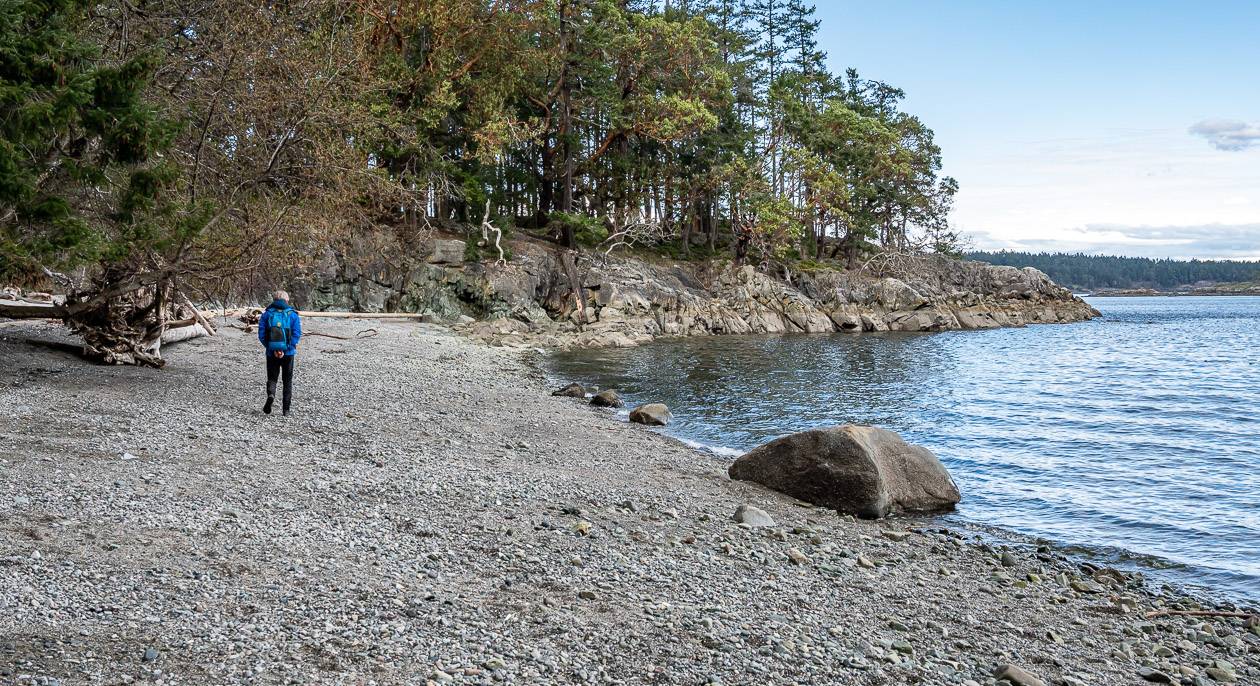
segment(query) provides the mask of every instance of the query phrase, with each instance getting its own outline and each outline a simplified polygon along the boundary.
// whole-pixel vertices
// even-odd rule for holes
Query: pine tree
[[[0,279],[31,280],[45,269],[66,270],[101,259],[123,261],[148,243],[171,238],[153,215],[161,194],[174,180],[174,170],[159,157],[170,143],[175,130],[143,97],[155,62],[146,56],[115,64],[98,60],[99,52],[83,34],[92,3],[85,0],[9,0],[0,7],[0,145]]]

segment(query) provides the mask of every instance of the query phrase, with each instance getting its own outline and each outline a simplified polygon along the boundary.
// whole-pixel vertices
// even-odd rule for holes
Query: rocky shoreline
[[[1100,313],[1038,271],[932,256],[903,256],[850,272],[808,261],[772,274],[748,265],[736,266],[727,261],[681,262],[641,256],[608,256],[590,252],[567,253],[538,240],[513,240],[511,262],[465,261],[466,245],[462,240],[441,237],[426,244],[408,258],[393,254],[388,261],[363,248],[328,258],[320,270],[301,279],[295,294],[305,309],[368,312],[416,312],[431,321],[451,324],[471,338],[494,344],[521,347],[628,347],[661,337],[728,334],[917,331],[988,328],[1083,321]]]
[[[996,544],[928,519],[854,520],[727,477],[725,464],[574,398],[554,397],[524,352],[476,345],[439,327],[392,321],[323,320],[309,324],[309,332],[348,336],[370,326],[380,335],[354,341],[309,337],[299,360],[297,415],[287,418],[261,416],[258,350],[250,334],[230,329],[171,348],[166,370],[94,367],[20,341],[27,336],[56,337],[60,329],[33,322],[0,322],[0,650],[0,683],[31,684],[368,684],[959,684],[1203,684],[1260,682],[1260,625],[1246,617],[1158,613],[1248,611],[1149,587],[1139,576],[1073,561],[1052,548]],[[772,523],[732,521],[740,506],[764,511]]]

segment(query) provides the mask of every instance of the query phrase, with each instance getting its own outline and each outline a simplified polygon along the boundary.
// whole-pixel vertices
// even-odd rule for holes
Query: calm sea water
[[[1087,323],[970,332],[714,337],[668,340],[633,349],[567,352],[549,359],[554,378],[618,389],[629,402],[661,401],[669,404],[677,419],[666,432],[710,450],[716,459],[727,460],[769,439],[806,428],[856,422],[888,428],[932,449],[947,465],[965,496],[954,517],[1075,548],[1122,565],[1141,567],[1158,578],[1243,600],[1260,600],[1260,297],[1151,298],[1091,298],[1104,317]]]

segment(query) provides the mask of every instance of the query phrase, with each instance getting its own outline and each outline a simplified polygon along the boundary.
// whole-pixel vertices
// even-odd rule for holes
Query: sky
[[[887,82],[908,92],[904,107],[933,128],[944,155],[944,172],[961,183],[951,220],[982,249],[1062,250],[1158,257],[1260,258],[1260,0],[1169,1],[1157,0],[1032,1],[818,0],[821,44],[834,71],[855,67],[863,77]]]

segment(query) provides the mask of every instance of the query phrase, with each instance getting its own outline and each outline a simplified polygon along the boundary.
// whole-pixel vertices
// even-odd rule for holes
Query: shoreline
[[[1136,292],[1073,294],[1078,297],[1085,298],[1122,298],[1145,297],[1260,297],[1260,292],[1243,292],[1233,291],[1211,292],[1181,292],[1160,291],[1156,292]]]
[[[345,683],[716,683],[991,684],[997,669],[1012,664],[1049,684],[1138,683],[1158,673],[1176,681],[1233,676],[1240,684],[1260,679],[1260,631],[1239,618],[1169,616],[1145,619],[1148,611],[1220,607],[1186,596],[1156,592],[1125,573],[1088,572],[1050,552],[968,542],[938,523],[852,520],[727,477],[678,440],[611,419],[572,399],[554,398],[529,354],[479,345],[435,326],[323,319],[310,330],[345,335],[370,325],[382,333],[371,340],[304,340],[293,418],[260,415],[256,341],[236,329],[171,347],[168,369],[103,368],[18,342],[19,335],[58,335],[40,323],[1,323],[0,436],[9,447],[0,465],[0,678],[19,683],[127,683]],[[778,526],[754,530],[729,521],[741,503],[766,509]]]
[[[1083,563],[1099,566],[1116,566],[1127,572],[1141,574],[1150,593],[1187,598],[1210,605],[1241,605],[1260,609],[1260,588],[1255,597],[1239,596],[1227,590],[1204,585],[1187,585],[1183,581],[1160,573],[1159,568],[1192,567],[1157,555],[1140,553],[1122,548],[1098,548],[1085,543],[1058,541],[994,524],[967,518],[955,511],[937,515],[906,518],[928,526],[943,526],[1000,544],[1013,545],[1028,548],[1049,548],[1077,566]],[[712,445],[674,434],[666,427],[639,427],[667,438],[692,451],[700,458],[713,461],[725,471],[733,460],[746,452],[723,445]],[[548,385],[558,388],[570,382],[585,383],[581,380],[557,376],[548,366],[548,357],[563,351],[536,349],[525,358],[537,373],[544,376]],[[632,426],[626,416],[628,409],[613,411],[604,410],[601,414],[615,421]],[[677,339],[663,338],[652,343],[665,343]],[[909,335],[915,332],[882,332]],[[817,334],[774,334],[784,336]]]

